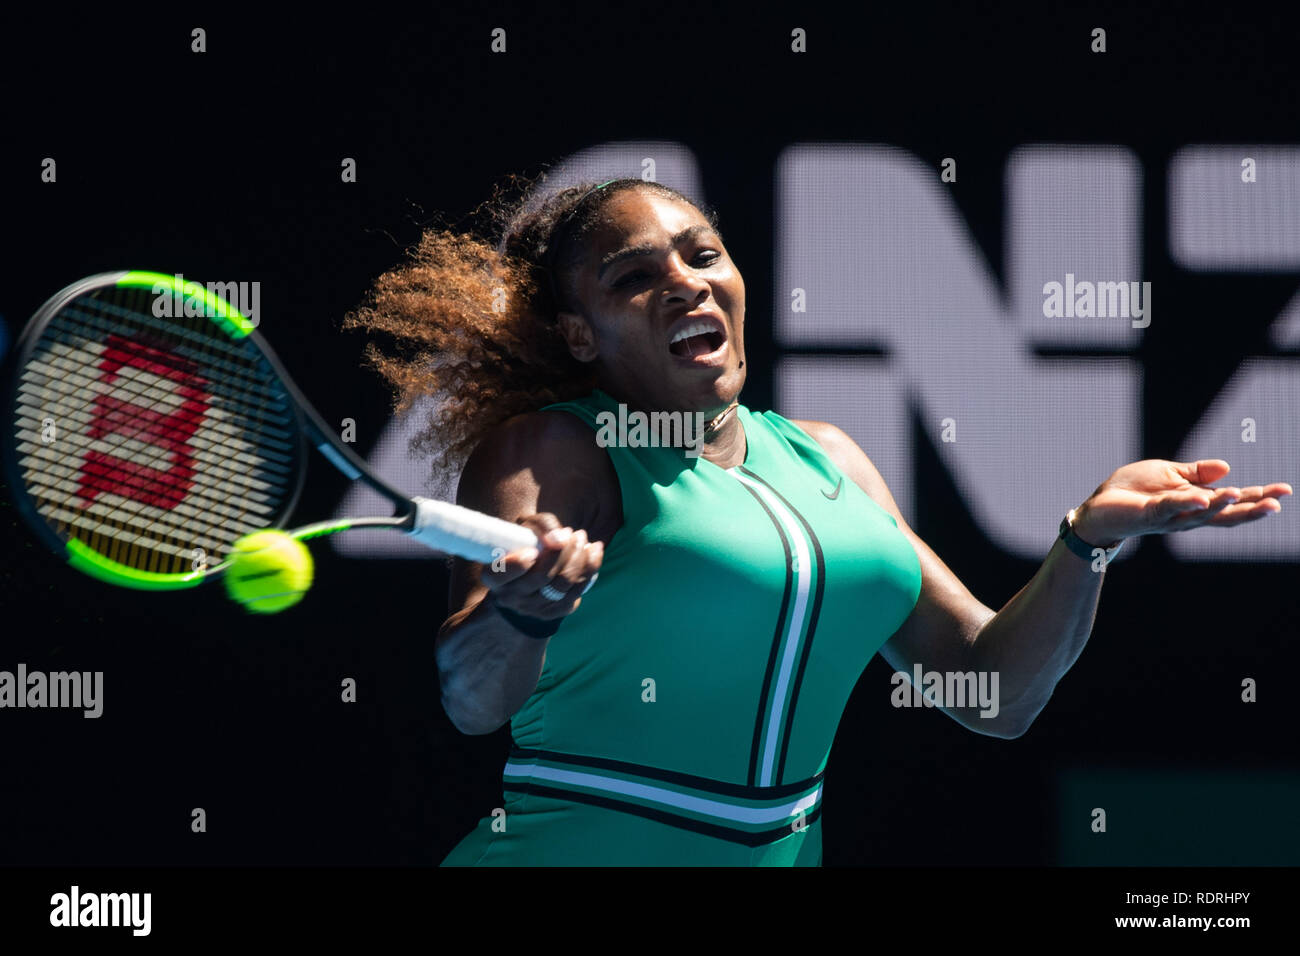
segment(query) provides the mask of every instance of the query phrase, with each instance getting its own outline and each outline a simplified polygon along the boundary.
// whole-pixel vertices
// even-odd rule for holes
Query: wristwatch
[[[1104,551],[1106,565],[1119,553],[1123,545],[1123,540],[1110,548],[1106,548],[1083,541],[1072,528],[1078,508],[1072,508],[1063,518],[1059,528],[1059,538],[1063,540],[1068,548],[1077,555],[1089,561],[1093,560],[1095,550],[1099,548]]]

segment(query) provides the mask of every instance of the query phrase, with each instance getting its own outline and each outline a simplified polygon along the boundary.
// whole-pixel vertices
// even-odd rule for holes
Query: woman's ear
[[[574,358],[582,362],[593,362],[599,353],[594,330],[586,318],[574,312],[562,311],[557,314],[557,324],[568,345],[569,351]]]

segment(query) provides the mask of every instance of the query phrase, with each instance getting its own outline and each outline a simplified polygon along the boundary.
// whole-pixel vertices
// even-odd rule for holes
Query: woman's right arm
[[[452,612],[440,629],[435,646],[443,706],[453,724],[464,734],[489,734],[506,723],[535,690],[550,639],[527,636],[498,611],[499,606],[528,617],[549,620],[566,616],[579,607],[583,589],[602,564],[604,544],[616,529],[613,511],[618,510],[617,480],[607,454],[595,444],[593,430],[565,412],[539,412],[517,417],[489,432],[469,457],[458,487],[457,504],[530,527],[541,540],[541,548],[511,552],[493,567],[453,558],[449,595]],[[552,602],[537,592],[546,584],[571,596]]]

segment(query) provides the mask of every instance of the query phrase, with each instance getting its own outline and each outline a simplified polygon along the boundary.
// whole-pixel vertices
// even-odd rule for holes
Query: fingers
[[[1215,489],[1196,489],[1171,495],[1173,502],[1166,530],[1179,531],[1201,526],[1212,522],[1229,508],[1234,506],[1242,499],[1242,490],[1230,487]]]
[[[1291,486],[1286,483],[1274,483],[1267,486],[1251,486],[1240,490],[1242,502],[1260,500],[1264,498],[1278,498],[1291,494]]]
[[[1230,527],[1258,520],[1280,512],[1283,508],[1277,498],[1292,493],[1287,483],[1275,483],[1267,486],[1251,486],[1244,488],[1227,487],[1216,489],[1205,489],[1213,494],[1210,504],[1204,509],[1185,510],[1170,519],[1168,530],[1181,531],[1205,525],[1217,527]],[[1184,493],[1184,498],[1190,498],[1192,493]]]
[[[534,565],[541,553],[537,548],[525,548],[503,554],[494,557],[491,563],[482,567],[480,579],[490,592],[497,593],[504,587],[525,575]]]
[[[1230,527],[1262,519],[1274,514],[1279,513],[1282,509],[1281,503],[1272,497],[1263,497],[1257,501],[1243,502],[1221,513],[1213,520],[1207,523],[1216,527]]]
[[[554,594],[563,593],[569,599],[575,599],[584,591],[586,583],[598,568],[598,558],[603,556],[603,545],[589,542],[586,531],[580,529],[573,532],[552,568],[538,584],[538,594],[548,599],[547,603],[554,603]]]
[[[1214,489],[1192,488],[1183,490],[1169,492],[1161,496],[1155,504],[1160,516],[1166,520],[1187,519],[1202,513],[1215,504],[1216,491],[1222,491],[1226,489]]]
[[[538,592],[545,586],[551,595],[569,591],[573,586],[578,570],[575,564],[580,566],[588,541],[586,530],[572,530],[566,527],[553,530],[544,537],[543,543],[547,550],[542,557],[518,582],[520,589],[529,592]],[[541,604],[551,604],[556,599],[544,595]]]
[[[1223,459],[1204,459],[1191,462],[1169,462],[1186,481],[1203,486],[1169,494],[1160,500],[1160,507],[1167,512],[1169,530],[1182,530],[1203,525],[1225,527],[1260,519],[1280,512],[1281,504],[1278,499],[1292,494],[1291,486],[1284,482],[1238,488],[1228,487],[1213,489],[1204,486],[1226,475],[1231,468]]]
[[[530,524],[539,535],[540,552],[535,549],[524,549],[504,556],[499,570],[485,568],[482,577],[498,604],[525,615],[542,619],[552,619],[572,613],[581,602],[581,596],[594,580],[603,560],[604,542],[590,542],[586,530],[563,527],[547,527],[553,522],[524,519],[521,523]]]
[[[516,609],[531,616],[546,619],[564,616],[576,609],[587,586],[596,575],[603,561],[604,547],[603,542],[590,542],[585,530],[572,531],[566,528],[558,530],[548,537],[547,544],[562,542],[557,551],[543,555],[530,571],[515,583],[516,593],[511,595]]]
[[[482,583],[495,594],[502,586],[518,579],[528,572],[543,552],[537,548],[525,548],[512,552],[496,555],[491,563],[483,567],[480,576]],[[519,519],[518,523],[532,530],[539,540],[541,547],[545,550],[544,540],[548,534],[561,528],[561,521],[552,513],[539,513]]]
[[[1230,466],[1227,461],[1220,459],[1204,459],[1191,462],[1169,462],[1186,481],[1199,484],[1209,484],[1221,478],[1230,471]]]

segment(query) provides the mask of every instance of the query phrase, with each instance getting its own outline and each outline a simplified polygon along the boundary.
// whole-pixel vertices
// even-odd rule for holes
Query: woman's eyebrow
[[[649,244],[643,244],[638,246],[626,247],[609,254],[602,258],[597,277],[598,281],[609,268],[626,259],[637,256],[649,255],[657,251],[657,247]],[[712,227],[705,225],[695,225],[681,231],[672,237],[671,242],[673,246],[695,238],[701,234],[718,235]]]

